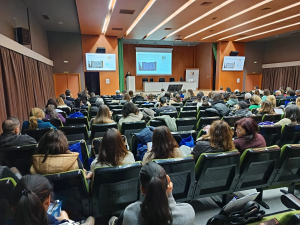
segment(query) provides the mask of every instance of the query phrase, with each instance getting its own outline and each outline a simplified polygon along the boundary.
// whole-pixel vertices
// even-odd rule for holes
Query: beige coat
[[[143,117],[143,113],[141,112],[140,111],[137,115],[133,113],[131,113],[125,118],[122,117],[119,121],[118,123],[118,127],[119,131],[121,131],[122,123],[125,122],[130,122],[141,121],[141,120]]]
[[[143,159],[142,164],[144,165],[148,162],[153,161],[151,160],[156,159],[154,154],[151,155],[151,151],[147,151],[144,156]],[[184,157],[184,156],[180,149],[178,148],[174,148],[174,155],[175,157],[173,158],[177,158]]]
[[[69,154],[49,155],[48,156],[45,162],[43,164],[42,162],[44,158],[44,154],[33,155],[32,157],[33,161],[33,164],[30,170],[31,174],[51,174],[65,172],[73,170],[79,169],[78,163],[77,160],[79,153],[71,153]]]

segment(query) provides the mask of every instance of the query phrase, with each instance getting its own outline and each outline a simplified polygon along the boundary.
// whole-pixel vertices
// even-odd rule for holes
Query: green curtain
[[[124,89],[124,66],[123,49],[123,39],[118,39],[118,57],[119,73],[119,90],[122,92]]]
[[[215,60],[217,60],[217,43],[212,43],[213,52],[214,54]]]

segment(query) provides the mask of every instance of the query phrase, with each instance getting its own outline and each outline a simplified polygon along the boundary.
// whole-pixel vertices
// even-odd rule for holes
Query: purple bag
[[[261,122],[258,124],[259,126],[262,125],[274,125],[274,123],[270,121],[264,121],[266,122]]]

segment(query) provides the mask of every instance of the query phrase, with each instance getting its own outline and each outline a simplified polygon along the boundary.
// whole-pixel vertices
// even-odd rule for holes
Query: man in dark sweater
[[[66,101],[67,100],[72,102],[76,100],[75,99],[69,96],[71,96],[71,92],[68,88],[65,92],[66,97]]]
[[[171,105],[167,105],[167,98],[165,97],[161,97],[160,100],[160,106],[156,111],[156,115],[158,115],[162,112],[167,111],[177,112],[176,108],[175,107]]]
[[[3,133],[0,136],[0,147],[4,147],[21,146],[26,145],[35,144],[37,143],[35,139],[27,135],[21,135],[20,132],[20,123],[18,119],[14,117],[10,117],[3,121],[2,126]]]

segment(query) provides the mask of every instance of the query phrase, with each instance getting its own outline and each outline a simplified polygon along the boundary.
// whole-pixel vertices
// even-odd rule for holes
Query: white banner
[[[191,82],[196,83],[196,87],[198,90],[199,82],[199,68],[189,68],[187,69],[186,70],[186,82]]]

